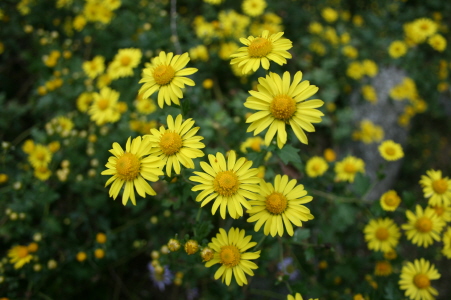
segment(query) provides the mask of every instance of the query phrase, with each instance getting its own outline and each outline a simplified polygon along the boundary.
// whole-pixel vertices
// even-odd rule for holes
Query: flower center
[[[432,222],[429,218],[425,217],[420,217],[416,222],[415,227],[416,227],[418,231],[423,232],[428,232],[432,230]]]
[[[119,178],[123,180],[130,181],[136,178],[140,172],[140,168],[141,164],[139,160],[135,154],[129,153],[124,153],[117,161],[116,166],[117,174]]]
[[[123,56],[120,60],[121,65],[124,66],[128,66],[130,64],[131,60],[132,59],[128,56]]]
[[[434,190],[437,194],[442,194],[446,192],[448,188],[448,185],[446,180],[444,179],[441,179],[433,181],[432,186]]]
[[[288,203],[287,199],[284,195],[278,192],[273,192],[273,193],[267,196],[266,198],[265,205],[266,203],[266,208],[270,213],[275,214],[280,214],[286,210]]]
[[[23,246],[19,246],[17,250],[17,255],[19,258],[23,258],[27,256],[29,254],[28,251],[27,247]]]
[[[391,194],[389,194],[385,199],[385,203],[389,206],[395,206],[397,203],[397,197],[395,195]]]
[[[319,171],[320,169],[320,165],[318,164],[314,164],[312,167],[313,170],[315,171]]]
[[[154,69],[153,75],[155,82],[159,85],[165,85],[171,82],[175,75],[175,72],[172,66],[161,65]]]
[[[233,267],[239,264],[241,255],[237,247],[232,245],[228,245],[230,246],[222,246],[219,254],[220,258],[220,263],[228,267]]]
[[[219,172],[216,176],[213,183],[214,186],[214,190],[218,193],[223,196],[229,196],[234,195],[237,191],[239,187],[238,176],[237,178],[236,174],[231,171],[222,171],[224,172]]]
[[[388,147],[385,149],[385,153],[390,156],[391,156],[395,154],[395,149],[392,147]]]
[[[248,47],[248,53],[251,58],[260,58],[265,56],[271,52],[273,47],[271,42],[268,39],[259,37],[253,40]]]
[[[356,172],[356,168],[355,168],[354,164],[350,163],[346,163],[344,167],[344,171],[347,173],[354,173]]]
[[[261,150],[261,144],[259,140],[254,140],[251,145],[251,149],[256,152],[260,152]]]
[[[376,238],[379,240],[387,240],[389,236],[389,233],[387,229],[382,227],[380,228],[378,228],[375,234]]]
[[[438,216],[440,216],[438,217],[442,216],[445,211],[445,207],[441,206],[436,206],[432,208],[435,210],[435,211],[437,215]]]
[[[420,289],[425,289],[429,287],[430,285],[430,281],[426,274],[418,274],[414,276],[414,280],[413,280],[415,285]]]
[[[99,101],[98,99],[97,105],[100,110],[104,110],[108,108],[109,104],[109,101],[106,99],[100,99]]]
[[[279,96],[275,96],[270,105],[270,110],[273,116],[277,119],[285,121],[291,118],[295,112],[296,110],[296,103],[294,99],[286,95],[277,95]]]
[[[46,160],[45,159],[45,153],[43,152],[38,152],[36,155],[37,160],[42,161]]]
[[[168,131],[166,131],[161,137],[159,145],[163,153],[169,156],[173,155],[179,151],[183,144],[182,139],[180,135],[174,132]]]

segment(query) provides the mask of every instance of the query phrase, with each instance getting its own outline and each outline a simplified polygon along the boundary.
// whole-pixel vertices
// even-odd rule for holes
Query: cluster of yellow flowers
[[[46,146],[41,144],[35,144],[33,140],[27,140],[23,145],[22,149],[28,156],[28,160],[34,169],[34,176],[39,179],[43,181],[47,180],[50,176],[51,172],[48,167],[51,161],[53,153],[59,150],[60,146],[59,142],[53,142]]]
[[[420,184],[423,188],[424,196],[428,201],[429,206],[424,209],[418,203],[414,211],[406,210],[406,216],[407,222],[401,225],[409,241],[418,246],[426,248],[435,242],[443,241],[442,254],[451,259],[451,226],[447,227],[441,237],[441,233],[447,223],[451,221],[451,180],[443,176],[441,170],[430,170],[420,179]],[[439,293],[431,285],[431,280],[439,279],[440,275],[434,265],[422,258],[406,264],[402,267],[399,283],[401,290],[405,290],[405,295],[412,299],[432,299]],[[370,250],[383,252],[386,259],[390,260],[396,257],[396,247],[401,236],[400,229],[391,217],[371,219],[364,229],[365,239]],[[380,204],[383,210],[390,212],[394,212],[401,203],[401,199],[393,189],[383,194],[380,199]],[[376,269],[376,276],[386,276],[393,272],[389,261],[377,262]]]

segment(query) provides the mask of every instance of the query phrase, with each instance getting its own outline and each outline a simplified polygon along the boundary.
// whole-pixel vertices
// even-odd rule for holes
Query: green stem
[[[266,238],[268,236],[264,235],[263,236],[258,243],[254,248],[253,251],[257,251],[259,249]]]

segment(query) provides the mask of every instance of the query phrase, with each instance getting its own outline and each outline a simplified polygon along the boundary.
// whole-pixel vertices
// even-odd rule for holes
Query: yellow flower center
[[[131,153],[124,153],[117,161],[116,166],[117,174],[119,178],[123,180],[130,181],[136,178],[140,172],[140,168],[141,164],[137,156]]]
[[[385,153],[390,156],[393,156],[395,153],[395,149],[392,147],[388,147],[385,149]]]
[[[261,142],[258,140],[254,140],[251,145],[251,149],[256,152],[260,152],[261,150]]]
[[[417,287],[420,289],[425,289],[429,287],[430,285],[430,281],[427,275],[423,274],[418,274],[414,276],[414,280],[413,280],[416,287]]]
[[[291,118],[296,111],[296,103],[294,99],[286,95],[277,95],[279,96],[275,96],[270,105],[270,110],[273,116],[277,119],[285,121]]]
[[[27,247],[23,246],[19,246],[17,249],[17,257],[21,258],[25,258],[29,253]]]
[[[288,202],[285,196],[281,193],[277,192],[273,192],[273,193],[267,196],[266,199],[265,203],[266,205],[266,209],[272,214],[280,214],[286,210],[288,203]]]
[[[172,66],[160,65],[154,69],[153,75],[155,82],[159,85],[165,85],[169,83],[170,83],[175,76],[175,71]]]
[[[251,58],[259,58],[264,57],[271,52],[273,47],[271,42],[267,39],[265,38],[257,37],[252,41],[248,47],[248,53]]]
[[[354,164],[350,163],[346,163],[344,167],[344,171],[347,173],[351,173],[351,174],[356,172],[356,169]]]
[[[220,263],[228,267],[233,267],[239,264],[241,255],[237,247],[232,245],[228,245],[230,246],[225,246],[221,247],[221,249],[219,253],[220,259]]]
[[[441,206],[436,206],[432,208],[435,210],[435,211],[437,215],[438,216],[440,216],[438,217],[442,216],[445,211],[445,207]]]
[[[429,218],[425,217],[420,217],[416,222],[415,226],[417,230],[424,233],[432,230],[432,222]]]
[[[123,56],[122,58],[121,56],[120,62],[122,66],[128,66],[130,64],[131,60],[132,59],[128,56]]]
[[[389,236],[389,232],[386,228],[382,227],[377,229],[375,235],[377,239],[383,241],[383,240],[387,240]]]
[[[446,180],[442,178],[443,179],[440,179],[433,181],[432,186],[434,190],[437,194],[442,194],[446,192],[448,188],[448,184]]]
[[[167,131],[161,136],[159,145],[163,153],[169,156],[173,155],[179,151],[183,144],[182,139],[180,135],[174,132],[168,131]]]
[[[44,152],[38,152],[36,155],[37,160],[42,161],[46,160],[45,159],[45,155],[46,156]]]
[[[318,164],[314,164],[312,167],[313,171],[319,171],[320,169],[320,165]]]
[[[109,101],[106,99],[100,99],[99,101],[98,99],[97,105],[100,110],[104,110],[108,108],[109,104]]]
[[[393,194],[390,194],[386,196],[385,200],[385,204],[388,206],[393,206],[397,205],[398,201],[396,200],[398,200],[397,196]]]
[[[216,176],[213,183],[214,189],[217,193],[223,196],[231,196],[235,194],[239,188],[239,183],[238,178],[234,172],[230,171],[222,171],[224,172],[219,172]]]

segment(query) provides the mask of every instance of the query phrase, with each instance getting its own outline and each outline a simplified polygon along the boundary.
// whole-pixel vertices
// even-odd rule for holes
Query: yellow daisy
[[[94,100],[90,107],[88,112],[91,117],[91,120],[96,122],[97,125],[102,125],[109,122],[114,123],[120,119],[120,114],[117,107],[119,96],[118,92],[107,87],[105,87],[100,90],[100,93],[94,93],[93,96]]]
[[[8,256],[10,259],[10,263],[14,264],[14,269],[18,269],[21,268],[32,260],[33,256],[29,254],[28,246],[24,246],[18,245],[19,246],[15,246],[9,250],[8,251]]]
[[[368,247],[370,250],[377,251],[387,252],[395,248],[401,235],[398,227],[391,218],[380,218],[378,219],[373,219],[366,225],[364,229],[365,239],[368,243]]]
[[[215,199],[212,209],[213,216],[219,207],[221,216],[225,220],[227,209],[230,216],[235,219],[243,215],[243,206],[248,209],[252,208],[247,199],[257,200],[259,195],[255,194],[261,191],[258,185],[260,179],[256,176],[259,171],[255,168],[250,169],[253,163],[252,161],[248,161],[243,157],[237,160],[235,151],[230,151],[226,162],[223,154],[217,152],[216,156],[210,154],[208,157],[210,164],[201,161],[200,165],[205,172],[194,172],[195,176],[190,176],[190,180],[200,183],[192,188],[192,192],[202,190],[197,196],[195,200],[198,202],[202,201],[201,208],[211,201]]]
[[[393,271],[393,269],[391,263],[388,261],[378,261],[375,266],[374,274],[377,276],[386,276],[390,275]]]
[[[47,180],[51,175],[53,173],[46,167],[48,166],[39,166],[34,169],[34,176],[40,180],[43,181]]]
[[[395,190],[389,190],[382,195],[380,199],[380,204],[383,210],[388,211],[395,211],[396,209],[399,205],[401,201],[401,199],[398,195]]]
[[[159,130],[154,128],[150,129],[151,134],[143,137],[150,142],[150,154],[157,156],[165,163],[167,176],[171,177],[171,172],[173,168],[176,174],[180,174],[181,170],[180,163],[186,168],[194,169],[194,164],[193,159],[199,157],[203,157],[204,153],[200,150],[206,146],[201,141],[203,137],[195,135],[199,129],[199,127],[193,127],[195,121],[190,118],[182,122],[182,116],[180,113],[174,121],[173,117],[170,114],[167,118],[168,129],[165,129],[162,125]]]
[[[94,99],[93,97],[93,93],[89,92],[83,92],[83,93],[79,95],[76,101],[76,105],[79,111],[82,112],[87,112],[90,106]]]
[[[419,259],[421,260],[415,259],[414,263],[408,262],[403,266],[400,277],[399,284],[401,290],[405,290],[404,295],[408,297],[413,300],[434,300],[438,293],[438,292],[435,288],[431,287],[431,280],[435,280],[440,278],[441,276],[433,264],[423,258]]]
[[[402,225],[402,227],[406,232],[407,237],[413,244],[427,248],[429,245],[433,244],[433,240],[440,241],[440,233],[445,224],[436,214],[434,209],[428,207],[423,210],[421,206],[417,204],[415,214],[409,210],[406,211],[406,216],[408,220],[408,223]]]
[[[256,17],[262,15],[267,5],[266,1],[264,0],[244,0],[242,3],[242,9],[245,14],[252,17]]]
[[[118,53],[115,56],[113,60],[110,64],[107,71],[108,74],[111,79],[114,80],[118,78],[133,76],[133,69],[137,67],[140,62],[142,57],[142,53],[140,49],[134,48],[128,48],[126,49],[119,49]]]
[[[287,295],[287,300],[303,300],[303,298],[301,294],[300,293],[296,293],[293,297],[293,295]],[[311,298],[308,300],[318,300],[318,298],[315,299]]]
[[[423,42],[427,37],[431,36],[436,32],[438,28],[437,23],[436,23],[432,20],[428,18],[419,18],[421,19],[416,19],[412,24],[412,29],[414,33],[415,33],[417,37],[416,40],[419,42]]]
[[[229,286],[233,275],[238,285],[242,286],[248,283],[245,273],[251,276],[255,275],[251,269],[257,269],[258,267],[254,262],[250,261],[260,257],[260,251],[252,252],[244,252],[258,244],[251,241],[252,236],[245,236],[245,231],[232,227],[228,233],[222,228],[219,229],[219,233],[211,239],[213,240],[207,245],[215,251],[213,258],[204,264],[206,267],[210,267],[218,263],[222,265],[216,272],[214,276],[215,279],[220,279],[227,284]]]
[[[273,236],[277,235],[282,236],[284,232],[284,226],[291,237],[294,233],[292,223],[298,226],[302,226],[302,221],[307,221],[314,218],[309,209],[302,204],[310,202],[313,198],[307,195],[303,185],[296,185],[297,181],[293,178],[290,182],[287,175],[277,175],[273,185],[262,180],[260,183],[260,191],[257,199],[249,202],[253,207],[246,212],[251,216],[246,220],[249,222],[256,222],[254,229],[257,233],[265,223],[264,234]]]
[[[120,145],[116,142],[112,144],[113,149],[109,150],[114,156],[109,157],[108,162],[105,166],[109,168],[101,173],[103,175],[114,175],[106,182],[105,187],[112,183],[109,193],[110,197],[116,198],[123,185],[125,185],[122,202],[125,207],[129,197],[134,205],[136,205],[134,187],[140,196],[145,198],[146,194],[153,195],[157,194],[146,181],[147,180],[154,182],[159,180],[158,176],[163,175],[161,168],[164,166],[164,162],[159,157],[153,156],[146,156],[150,153],[150,149],[149,141],[140,137],[135,138],[132,143],[130,136],[126,144],[125,153]]]
[[[105,62],[105,60],[103,56],[95,56],[93,60],[91,61],[87,61],[83,62],[82,66],[83,70],[88,77],[93,79],[104,72],[105,68],[104,60]]]
[[[250,137],[245,140],[240,146],[240,151],[243,153],[248,153],[248,148],[249,148],[256,152],[261,152],[261,146],[265,145],[264,144],[264,140],[259,136],[255,136],[257,137]],[[271,152],[268,152],[265,156],[264,160],[266,161],[272,156]]]
[[[157,107],[153,100],[150,98],[148,99],[140,99],[136,102],[136,106],[137,110],[139,113],[147,115],[152,113],[156,111],[157,109]]]
[[[326,172],[329,166],[324,158],[318,156],[314,156],[309,159],[306,163],[306,172],[308,176],[312,178],[316,177],[321,176]]]
[[[36,144],[34,148],[29,155],[28,159],[31,165],[35,168],[43,167],[47,167],[50,162],[52,158],[52,154],[50,150],[45,146],[40,144]]]
[[[190,59],[188,53],[174,56],[172,52],[168,53],[161,51],[158,57],[153,58],[150,64],[146,64],[146,67],[143,71],[142,78],[139,83],[144,83],[144,85],[140,88],[139,93],[143,93],[143,98],[149,98],[154,92],[158,91],[158,104],[161,109],[165,103],[170,106],[172,102],[178,105],[180,104],[179,99],[183,98],[182,88],[183,90],[186,85],[193,86],[195,85],[194,81],[183,76],[192,75],[199,70],[195,68],[185,68]]]
[[[431,47],[435,50],[441,52],[442,52],[446,49],[447,43],[446,39],[441,35],[439,34],[435,34],[430,37],[429,36],[428,42]]]
[[[424,196],[425,198],[429,198],[428,204],[432,206],[435,205],[443,205],[447,206],[451,205],[451,180],[447,177],[442,177],[442,170],[435,170],[431,169],[426,172],[427,175],[422,175],[420,182],[421,187],[422,185]]]
[[[245,47],[241,47],[233,54],[229,57],[233,58],[230,63],[232,64],[238,64],[238,66],[242,71],[243,74],[247,74],[251,71],[255,71],[259,68],[261,64],[264,69],[268,70],[270,66],[270,60],[275,62],[280,65],[286,64],[287,63],[286,59],[292,57],[288,50],[292,48],[292,42],[286,38],[282,38],[283,32],[279,32],[275,34],[269,35],[269,30],[264,30],[260,37],[249,36],[248,38],[240,38],[241,43],[245,45]]]
[[[451,227],[447,227],[447,229],[444,233],[442,238],[443,242],[444,245],[442,250],[442,254],[449,259],[451,259]]]
[[[343,181],[354,182],[355,177],[357,173],[357,172],[364,173],[365,173],[365,164],[363,160],[359,158],[352,156],[348,156],[339,162],[337,162],[335,166],[336,178],[337,181]]]
[[[286,124],[290,125],[298,139],[304,144],[308,144],[307,136],[303,130],[314,133],[315,129],[312,124],[321,122],[321,118],[324,114],[315,108],[321,107],[324,103],[322,100],[317,99],[305,101],[319,90],[317,86],[310,85],[309,81],[302,81],[302,72],[298,71],[295,75],[292,83],[289,72],[285,72],[282,78],[277,74],[271,73],[264,78],[260,76],[257,91],[253,90],[248,92],[252,95],[247,98],[244,106],[251,109],[259,111],[247,118],[246,123],[252,123],[247,130],[247,132],[254,131],[254,135],[258,134],[269,127],[265,137],[265,143],[268,147],[274,136],[277,132],[277,144],[279,148],[283,147],[287,140]]]
[[[434,209],[435,212],[440,219],[445,222],[450,222],[451,220],[451,206],[437,205],[433,205],[435,206],[430,206],[430,208]]]
[[[380,144],[378,148],[380,154],[385,160],[390,161],[394,161],[399,160],[399,159],[404,157],[404,153],[401,145],[391,140],[387,140]]]
[[[407,52],[407,45],[405,42],[397,40],[394,40],[390,45],[388,49],[388,52],[391,57],[395,59],[405,55]]]

